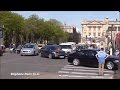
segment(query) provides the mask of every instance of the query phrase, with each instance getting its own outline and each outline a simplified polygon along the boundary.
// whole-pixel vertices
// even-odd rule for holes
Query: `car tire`
[[[21,56],[23,56],[22,53]]]
[[[40,57],[44,57],[43,56],[40,52]]]
[[[73,60],[73,65],[75,66],[79,66],[80,64],[80,60],[76,58]]]
[[[115,66],[113,62],[109,61],[106,63],[106,68],[110,70],[113,70]]]
[[[35,51],[34,51],[33,55],[36,56]]]
[[[53,59],[53,58],[52,54],[49,54],[48,57],[49,59]]]
[[[37,53],[37,57],[39,54],[40,53]]]

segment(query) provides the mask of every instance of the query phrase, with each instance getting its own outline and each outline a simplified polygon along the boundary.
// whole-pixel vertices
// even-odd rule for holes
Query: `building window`
[[[89,36],[91,36],[91,33],[89,33]]]
[[[98,36],[100,36],[100,33],[98,33]]]
[[[94,37],[96,37],[96,33],[93,33]]]
[[[91,30],[91,26],[88,26],[89,30],[90,32]]]
[[[102,26],[98,26],[98,30],[100,31],[101,27]]]
[[[104,36],[104,32],[103,31],[102,36]]]
[[[96,26],[93,26],[95,32],[96,29]]]
[[[120,31],[120,27],[118,27],[118,31]]]
[[[116,33],[114,33],[114,38],[116,35]]]

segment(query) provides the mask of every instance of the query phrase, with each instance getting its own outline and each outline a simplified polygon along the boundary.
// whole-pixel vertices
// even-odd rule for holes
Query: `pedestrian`
[[[96,55],[97,60],[98,58],[99,66],[99,75],[103,75],[104,70],[104,66],[105,60],[106,59],[108,58],[109,54],[107,54],[104,50],[104,48],[101,48],[100,52],[99,50],[98,53]]]

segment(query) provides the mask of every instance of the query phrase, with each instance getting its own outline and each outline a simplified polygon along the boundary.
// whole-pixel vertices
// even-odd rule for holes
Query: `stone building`
[[[81,23],[82,27],[82,43],[86,43],[87,41],[98,43],[100,43],[100,46],[106,48],[107,48],[112,45],[110,45],[111,43],[111,41],[112,39],[112,43],[115,44],[114,42],[115,40],[116,33],[120,32],[120,22],[116,20],[117,21],[111,21],[107,18],[106,17],[103,21],[95,20],[88,21],[86,20]]]

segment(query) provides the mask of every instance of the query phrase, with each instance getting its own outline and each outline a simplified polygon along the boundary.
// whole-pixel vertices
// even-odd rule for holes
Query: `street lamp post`
[[[111,44],[110,51],[110,55],[114,54],[113,53],[113,46],[112,35],[113,26],[112,24],[111,31]]]

